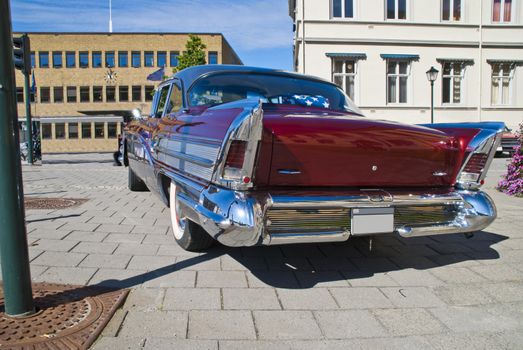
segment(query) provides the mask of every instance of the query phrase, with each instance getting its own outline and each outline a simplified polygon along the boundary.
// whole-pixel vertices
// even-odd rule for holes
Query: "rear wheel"
[[[143,181],[135,174],[131,167],[128,167],[128,186],[129,190],[134,191],[148,191],[147,187]]]
[[[200,251],[205,250],[213,245],[214,239],[201,227],[184,216],[177,199],[177,187],[172,181],[169,188],[170,209],[172,228],[176,242],[184,249],[190,251]]]

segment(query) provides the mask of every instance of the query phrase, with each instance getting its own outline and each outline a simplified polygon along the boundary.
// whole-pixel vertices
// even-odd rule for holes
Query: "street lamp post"
[[[427,77],[431,85],[431,122],[433,125],[434,121],[434,83],[437,78],[439,71],[432,66],[431,67],[426,73]]]

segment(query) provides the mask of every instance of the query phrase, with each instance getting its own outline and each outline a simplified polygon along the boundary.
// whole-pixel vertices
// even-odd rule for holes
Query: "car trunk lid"
[[[372,120],[358,116],[312,109],[274,108],[264,106],[264,134],[273,134],[272,159],[269,173],[268,186],[331,186],[380,188],[397,187],[439,187],[453,185],[463,159],[463,149],[454,137],[441,131],[423,127],[379,120]]]

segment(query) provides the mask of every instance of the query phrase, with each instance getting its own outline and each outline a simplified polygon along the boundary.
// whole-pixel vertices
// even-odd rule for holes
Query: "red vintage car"
[[[512,156],[515,152],[516,147],[519,145],[519,138],[517,134],[507,127],[505,127],[502,134],[501,142],[497,149],[497,154],[501,154],[505,152]]]
[[[124,162],[129,168],[129,187],[132,191],[149,189],[157,194],[170,209],[175,240],[186,250],[201,250],[207,248],[216,240],[227,246],[247,246],[291,243],[344,241],[353,236],[395,233],[404,237],[473,232],[487,227],[496,217],[495,205],[486,193],[479,190],[500,141],[504,124],[495,122],[479,123],[412,125],[365,118],[348,97],[333,83],[314,77],[274,70],[240,66],[209,65],[189,68],[179,72],[159,86],[154,96],[151,115],[138,118],[127,126],[124,141]]]

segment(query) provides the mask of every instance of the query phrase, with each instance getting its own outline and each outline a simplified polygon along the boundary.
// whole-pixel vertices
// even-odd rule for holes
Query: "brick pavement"
[[[197,254],[184,251],[175,244],[169,226],[169,212],[151,193],[131,193],[126,188],[127,170],[110,164],[111,154],[46,156],[50,163],[34,168],[23,167],[26,196],[89,198],[81,207],[64,210],[31,210],[26,213],[33,280],[60,283],[109,285],[133,289],[123,308],[119,310],[93,348],[154,349],[166,348],[189,349],[264,349],[433,348],[438,349],[521,348],[523,341],[523,199],[510,198],[496,192],[493,187],[507,159],[495,159],[485,187],[495,199],[500,215],[493,225],[468,240],[462,235],[402,239],[389,235],[375,238],[371,252],[366,239],[353,239],[341,244],[303,245],[236,249],[217,246],[205,253]]]

